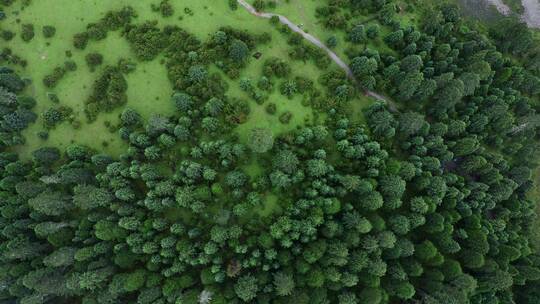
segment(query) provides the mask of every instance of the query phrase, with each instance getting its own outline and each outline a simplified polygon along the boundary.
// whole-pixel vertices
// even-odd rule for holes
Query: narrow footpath
[[[360,86],[351,69],[336,53],[329,48],[317,38],[312,35],[307,33],[287,18],[283,16],[278,14],[262,12],[258,12],[254,7],[245,0],[237,0],[239,4],[245,8],[248,12],[255,16],[262,18],[269,19],[273,17],[278,17],[280,22],[289,27],[293,31],[300,34],[304,38],[316,46],[325,51],[334,62],[341,68],[345,71],[348,77]],[[396,106],[393,102],[388,100],[382,95],[372,91],[364,89],[365,95],[372,97],[378,100],[386,101],[393,110],[396,110]]]

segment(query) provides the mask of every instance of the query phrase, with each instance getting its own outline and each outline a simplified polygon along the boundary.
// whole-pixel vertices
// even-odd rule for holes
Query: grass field
[[[46,98],[48,92],[53,91],[59,96],[61,103],[74,109],[82,123],[81,130],[74,130],[69,124],[62,124],[50,133],[48,144],[62,147],[73,141],[101,149],[116,156],[122,151],[123,147],[116,134],[111,134],[104,125],[105,121],[115,121],[120,109],[112,113],[101,115],[96,122],[87,125],[83,116],[83,102],[89,92],[92,83],[98,73],[90,73],[84,61],[84,56],[89,52],[97,51],[104,55],[105,64],[114,64],[121,58],[134,58],[128,43],[116,33],[110,33],[106,39],[98,42],[91,42],[85,51],[73,50],[72,43],[72,35],[85,30],[87,23],[98,21],[107,11],[119,9],[127,5],[132,6],[138,14],[137,22],[148,20],[157,20],[161,24],[177,24],[204,38],[217,29],[220,25],[234,22],[243,23],[249,16],[233,13],[221,1],[173,1],[176,11],[176,15],[166,19],[151,11],[149,1],[126,1],[47,0],[49,1],[36,1],[20,12],[16,4],[7,11],[9,17],[2,27],[20,33],[20,24],[33,23],[37,32],[35,38],[28,43],[22,42],[18,36],[9,45],[15,53],[28,61],[28,65],[31,69],[19,71],[33,81],[30,91],[38,101],[36,112],[40,113],[52,105]],[[127,77],[129,85],[128,94],[129,106],[139,111],[145,116],[156,113],[170,113],[173,108],[169,101],[172,91],[170,87],[165,68],[157,60],[147,63],[139,63],[136,71]],[[78,70],[67,75],[54,90],[48,90],[40,81],[56,66],[62,65],[67,58],[65,53],[68,49],[73,51],[73,60],[78,64]],[[44,143],[35,134],[42,128],[39,122],[26,131],[27,145],[20,151],[23,156]],[[41,33],[43,25],[54,25],[57,29],[56,36],[51,39],[45,39]],[[182,16],[185,6],[195,11],[194,16]],[[95,147],[105,141],[110,142],[108,147]],[[211,3],[211,7],[205,7]]]
[[[104,123],[108,121],[114,124],[121,109],[109,113],[101,114],[95,122],[88,124],[83,113],[83,104],[99,71],[91,73],[84,60],[84,56],[90,52],[101,52],[104,56],[104,65],[116,63],[120,58],[135,59],[127,41],[116,32],[109,33],[106,39],[98,42],[91,41],[84,51],[75,50],[71,44],[74,34],[84,31],[88,23],[98,21],[107,11],[120,9],[128,5],[132,6],[139,15],[134,22],[139,23],[148,20],[157,20],[160,25],[173,24],[180,26],[204,39],[223,25],[229,25],[252,32],[270,32],[273,38],[271,43],[258,49],[264,56],[259,60],[253,59],[248,68],[242,71],[241,77],[248,77],[254,80],[259,79],[264,58],[272,56],[287,58],[288,48],[285,37],[269,25],[268,21],[253,17],[241,8],[232,12],[225,1],[202,0],[171,0],[175,10],[174,16],[165,18],[149,9],[152,2],[120,0],[116,1],[58,0],[33,1],[31,5],[21,10],[17,3],[5,11],[8,17],[1,25],[3,29],[8,29],[17,33],[16,37],[6,45],[16,54],[28,61],[28,68],[17,71],[33,81],[27,92],[38,100],[38,105],[35,109],[37,114],[54,105],[47,97],[47,93],[54,92],[59,96],[60,104],[70,106],[81,123],[81,128],[76,130],[68,123],[63,123],[50,132],[49,140],[44,142],[35,135],[43,128],[40,120],[24,132],[28,143],[18,150],[22,157],[28,156],[30,152],[44,145],[53,145],[62,148],[73,142],[87,145],[113,155],[119,155],[125,148],[116,133],[110,133]],[[161,114],[171,113],[174,109],[169,101],[172,90],[166,75],[165,67],[160,64],[158,59],[151,62],[138,63],[136,71],[128,75],[128,105],[147,117],[154,113]],[[277,103],[278,115],[270,116],[264,110],[264,105],[251,104],[251,114],[247,122],[238,128],[241,138],[245,139],[248,130],[256,126],[270,127],[275,134],[290,130],[313,118],[313,111],[309,108],[301,105],[301,96],[290,100],[274,92],[267,102]],[[43,77],[51,72],[54,67],[62,65],[68,59],[65,54],[68,50],[73,52],[72,58],[78,65],[77,71],[69,72],[54,89],[47,89],[42,83]],[[290,62],[296,74],[306,76],[316,82],[321,72],[312,63]],[[27,44],[20,39],[21,24],[30,23],[34,25],[36,36]],[[46,25],[56,26],[57,32],[53,38],[47,39],[43,37],[42,28]],[[291,111],[294,117],[288,125],[278,123],[279,114],[285,111]],[[312,13],[304,15],[311,18],[308,24],[316,22],[314,18],[315,1],[307,1],[304,5]],[[229,95],[246,97],[237,84],[231,81]],[[313,34],[323,34],[322,27],[314,27]],[[184,13],[186,7],[195,13],[191,16]],[[102,146],[102,142],[108,142],[107,148]]]

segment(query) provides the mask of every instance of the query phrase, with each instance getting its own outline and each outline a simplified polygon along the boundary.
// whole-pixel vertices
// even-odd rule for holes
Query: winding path
[[[262,12],[258,12],[254,7],[245,0],[237,0],[238,3],[245,8],[248,12],[257,17],[269,19],[273,17],[278,17],[281,23],[288,26],[291,30],[303,36],[307,40],[316,46],[325,51],[334,62],[341,68],[345,71],[348,77],[352,80],[360,87],[358,82],[349,66],[333,51],[329,48],[317,38],[312,35],[307,33],[287,18],[283,16],[278,14]],[[365,95],[370,96],[378,100],[386,101],[393,110],[396,110],[396,107],[394,103],[388,100],[382,95],[372,91],[368,90],[364,90]]]

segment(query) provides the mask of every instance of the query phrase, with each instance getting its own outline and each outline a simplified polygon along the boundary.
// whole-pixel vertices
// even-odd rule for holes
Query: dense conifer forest
[[[453,1],[396,0],[238,1],[185,0],[88,2],[71,0],[0,0],[0,303],[40,304],[44,303],[229,304],[239,303],[352,304],[420,303],[431,304],[540,304],[540,223],[539,219],[540,35],[517,18],[503,16],[487,23],[465,17]],[[265,19],[246,9],[250,4],[257,11],[286,15],[300,30],[295,30],[276,15]],[[324,43],[324,49],[305,39],[306,32]],[[335,64],[329,52],[342,59],[349,70]],[[58,17],[48,13],[63,7]]]

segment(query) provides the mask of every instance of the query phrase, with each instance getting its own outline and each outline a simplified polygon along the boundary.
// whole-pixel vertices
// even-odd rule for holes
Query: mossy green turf
[[[85,30],[88,23],[96,22],[109,11],[118,10],[127,5],[132,6],[138,14],[135,23],[156,19],[160,25],[177,25],[204,39],[221,27],[227,25],[257,33],[268,32],[272,34],[272,42],[257,49],[264,55],[260,60],[252,59],[247,69],[242,70],[241,77],[248,77],[255,81],[260,77],[264,59],[273,56],[287,59],[289,47],[284,37],[265,20],[252,16],[240,7],[235,11],[230,10],[226,1],[200,0],[170,0],[175,9],[175,15],[165,18],[150,9],[150,5],[157,1],[131,1],[43,0],[33,2],[22,10],[18,2],[6,10],[7,18],[2,24],[2,28],[14,31],[18,35],[6,45],[16,54],[26,60],[29,68],[18,68],[19,73],[31,79],[30,93],[38,102],[36,114],[56,105],[47,99],[47,92],[57,93],[61,105],[71,106],[82,127],[76,130],[67,122],[50,131],[47,143],[37,137],[37,133],[42,130],[41,118],[24,133],[28,143],[18,150],[22,157],[26,157],[35,149],[45,145],[52,145],[62,148],[73,142],[87,145],[117,157],[126,147],[115,132],[111,133],[105,125],[106,120],[115,125],[119,113],[122,109],[100,115],[95,122],[88,124],[84,116],[84,101],[90,92],[93,81],[99,74],[100,69],[92,73],[85,63],[84,56],[92,51],[104,54],[104,65],[116,63],[120,58],[136,60],[128,43],[118,32],[109,33],[106,39],[96,42],[92,40],[84,51],[73,49],[72,40],[74,35]],[[172,113],[174,109],[170,101],[172,91],[165,68],[157,59],[150,62],[138,62],[135,72],[127,75],[128,85],[128,105],[147,117],[151,115]],[[290,100],[276,92],[266,101],[276,103],[278,112],[273,116],[267,114],[262,106],[250,100],[251,112],[247,122],[238,128],[241,139],[245,140],[249,130],[256,126],[270,127],[276,135],[309,121],[314,117],[313,110],[303,105],[299,96]],[[47,89],[41,80],[57,66],[61,66],[69,58],[78,64],[77,71],[67,73],[55,89]],[[322,72],[311,63],[291,62],[293,72],[317,81]],[[21,24],[30,23],[35,26],[36,36],[28,43],[23,42],[20,37]],[[228,95],[248,98],[239,88],[237,82],[229,80],[230,88]],[[57,30],[55,37],[47,39],[43,37],[42,28],[45,24],[55,26]],[[294,116],[288,125],[278,123],[279,114],[289,110]],[[366,100],[354,100],[353,113],[360,113],[359,108],[366,104]],[[73,52],[72,59],[65,56],[68,50]],[[192,16],[186,14],[185,7],[193,12]]]

